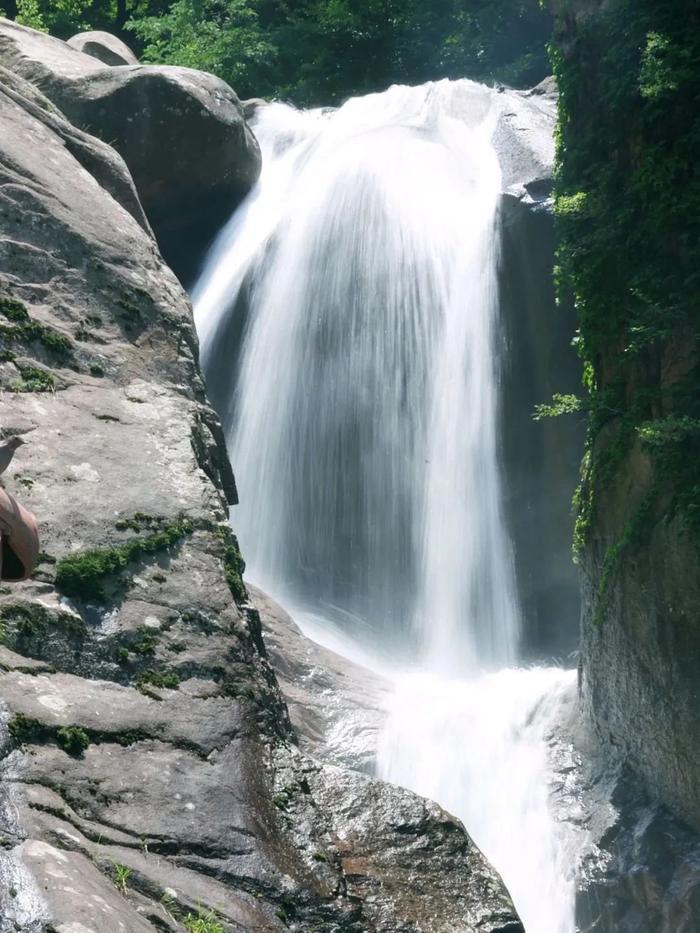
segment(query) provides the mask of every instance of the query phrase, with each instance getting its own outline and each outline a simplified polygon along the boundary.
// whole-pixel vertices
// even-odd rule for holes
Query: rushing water
[[[253,581],[276,595],[348,631],[382,657],[393,659],[397,694],[378,753],[378,773],[432,797],[459,816],[505,878],[530,933],[571,933],[573,926],[572,844],[551,813],[546,744],[562,696],[572,688],[572,673],[555,669],[517,670],[519,625],[511,548],[502,513],[497,433],[499,376],[504,350],[499,335],[497,278],[500,169],[492,138],[500,104],[496,93],[468,81],[391,88],[385,93],[352,100],[336,111],[299,112],[280,104],[263,107],[254,123],[265,165],[260,183],[217,241],[194,295],[207,378],[218,388],[241,499],[234,521]]]

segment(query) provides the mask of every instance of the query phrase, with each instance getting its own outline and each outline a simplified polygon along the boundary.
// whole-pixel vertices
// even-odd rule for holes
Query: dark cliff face
[[[700,659],[698,529],[700,498],[700,380],[698,376],[698,220],[700,197],[693,171],[700,132],[696,103],[700,92],[698,14],[651,3],[561,4],[557,55],[561,94],[561,136],[558,211],[563,238],[562,264],[576,295],[590,411],[588,452],[579,503],[578,543],[584,584],[582,693],[602,736],[622,748],[654,793],[700,829]]]
[[[572,530],[571,501],[576,484],[584,437],[583,418],[532,420],[536,406],[551,398],[555,392],[577,392],[580,384],[580,366],[571,343],[574,330],[571,306],[556,306],[552,273],[555,260],[554,221],[551,210],[542,205],[528,205],[508,197],[503,209],[500,274],[501,318],[506,348],[502,387],[502,450],[506,514],[513,543],[516,575],[523,618],[522,657],[536,661],[545,658],[568,659],[577,648],[580,607],[578,574],[571,555]]]
[[[159,253],[127,165],[112,147],[75,127],[25,75],[50,60],[60,70],[64,44],[22,29],[23,50],[15,56],[17,27],[0,23],[0,103],[0,437],[20,434],[27,440],[2,480],[38,517],[44,553],[33,580],[0,591],[0,918],[27,933],[80,929],[111,933],[190,930],[205,922],[218,933],[288,929],[395,933],[462,929],[482,933],[523,932],[503,884],[457,821],[428,801],[355,772],[329,766],[300,752],[264,643],[260,623],[241,580],[242,562],[227,516],[236,492],[216,416],[206,400],[189,300]],[[69,50],[68,60],[83,69],[81,53]]]
[[[698,356],[698,295],[700,191],[695,170],[700,131],[697,102],[700,97],[700,18],[692,5],[618,1],[558,2],[555,62],[561,97],[557,211],[562,240],[560,259],[564,284],[575,293],[589,422],[587,449],[579,493],[576,539],[583,585],[581,691],[585,711],[611,761],[624,762],[648,797],[663,804],[696,830],[700,829],[700,603],[700,374]],[[682,929],[659,901],[646,905],[651,929]]]

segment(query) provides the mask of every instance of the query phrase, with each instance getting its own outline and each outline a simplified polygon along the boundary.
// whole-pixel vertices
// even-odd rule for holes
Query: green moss
[[[132,517],[117,520],[115,527],[119,530],[132,530],[139,533],[145,530],[153,531],[161,529],[168,521],[161,516],[154,516],[140,512],[136,512]]]
[[[67,754],[74,756],[80,756],[90,744],[89,736],[85,730],[77,726],[58,727],[44,723],[34,718],[19,714],[12,717],[8,724],[8,731],[13,742],[16,746],[27,744],[40,744],[53,741]]]
[[[76,726],[69,726],[58,729],[56,735],[57,743],[67,754],[77,757],[81,755],[89,747],[90,741],[88,734],[83,729]]]
[[[29,320],[29,315],[26,306],[19,300],[8,296],[0,295],[0,314],[9,321],[21,323]]]
[[[151,738],[147,733],[141,730],[128,730],[128,731],[117,733],[109,737],[120,746],[126,747]]]
[[[10,322],[9,326],[0,322],[0,334],[6,341],[27,344],[37,341],[43,345],[46,349],[58,356],[69,356],[73,350],[73,345],[68,337],[51,327],[31,319],[25,305],[16,299],[0,296],[0,315]]]
[[[14,744],[19,745],[44,742],[51,733],[51,729],[38,720],[21,714],[17,714],[11,718],[8,724],[8,732]]]
[[[137,683],[137,689],[145,685],[151,685],[160,688],[178,690],[180,680],[179,676],[174,672],[166,673],[152,670],[148,670],[140,674]]]
[[[243,580],[243,574],[245,570],[245,563],[241,555],[237,539],[228,525],[222,525],[217,528],[217,533],[224,545],[223,559],[226,582],[236,602],[240,604],[247,602],[248,597]]]
[[[58,562],[56,569],[55,586],[65,595],[85,600],[101,601],[105,599],[104,583],[106,578],[123,572],[129,564],[148,555],[169,550],[194,531],[192,524],[184,518],[163,527],[158,531],[143,537],[137,537],[122,545],[101,549],[94,549],[69,555]]]
[[[92,363],[89,367],[89,371],[92,376],[97,377],[102,377],[105,375],[105,371],[104,367],[100,364],[96,363]]]
[[[143,656],[149,656],[155,654],[157,642],[157,634],[152,630],[144,626],[140,626],[137,630],[137,637],[131,646],[131,651],[136,654]]]
[[[50,610],[37,603],[22,602],[0,607],[0,626],[3,640],[7,639],[11,633],[21,647],[24,643],[34,640],[43,640],[53,633],[79,639],[84,637],[86,633],[85,623],[81,618],[70,613]]]
[[[53,376],[48,372],[27,364],[15,362],[21,378],[12,382],[9,387],[10,391],[17,393],[28,393],[33,392],[38,393],[55,391],[56,387],[56,382]]]

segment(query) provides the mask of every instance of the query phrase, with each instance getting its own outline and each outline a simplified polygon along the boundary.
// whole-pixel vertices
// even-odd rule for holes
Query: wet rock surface
[[[247,126],[239,100],[230,87],[218,78],[186,68],[133,65],[114,67],[59,40],[0,19],[0,64],[35,84],[75,126],[101,138],[116,149],[126,162],[165,259],[185,284],[191,284],[204,251],[227,218],[256,181],[260,170],[260,154],[256,140]]]
[[[110,147],[75,129],[28,79],[31,70],[18,63],[22,75],[0,74],[0,332],[2,339],[0,422],[3,437],[19,432],[27,442],[2,480],[39,517],[43,554],[33,580],[0,590],[0,917],[27,933],[127,933],[178,930],[207,915],[225,931],[491,931],[522,930],[505,890],[459,823],[425,800],[361,774],[314,760],[299,748],[264,645],[259,616],[240,580],[242,565],[227,519],[236,489],[196,364],[197,346],[188,299],[159,254],[122,159]],[[67,47],[22,29],[23,41],[64,54]],[[82,77],[86,57],[69,49],[73,80]],[[0,57],[7,65],[8,28],[0,26]],[[320,732],[327,727],[315,705],[308,718]],[[303,690],[291,710],[302,719]],[[291,680],[304,665],[291,658]]]
[[[544,656],[565,660],[578,645],[580,602],[578,574],[571,558],[572,523],[571,499],[578,480],[585,430],[584,419],[547,419],[533,424],[536,406],[550,401],[554,393],[578,393],[582,370],[572,343],[577,325],[572,303],[556,301],[553,277],[556,243],[553,210],[554,146],[557,94],[554,79],[550,78],[528,92],[505,90],[498,95],[500,116],[493,136],[502,171],[499,278],[501,339],[505,347],[502,378],[501,441],[506,516],[514,548],[514,563],[524,623],[523,647],[527,657],[539,662]]]
[[[264,643],[290,714],[290,719],[304,751],[327,762],[373,774],[378,737],[385,723],[392,687],[383,677],[314,642],[305,636],[287,612],[277,603],[259,589],[249,585],[248,590],[253,604],[260,614]]]
[[[696,833],[643,791],[634,773],[627,767],[607,766],[588,776],[587,803],[591,816],[587,823],[590,834],[590,844],[582,862],[576,901],[576,924],[581,933],[594,933],[598,931],[621,933],[693,933],[700,928],[700,840]]]

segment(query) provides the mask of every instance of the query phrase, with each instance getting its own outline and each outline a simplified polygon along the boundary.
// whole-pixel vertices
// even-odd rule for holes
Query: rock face
[[[341,844],[339,852],[353,896],[372,904],[367,915],[378,928],[410,929],[413,921],[423,930],[486,930],[495,933],[515,933],[523,928],[501,897],[497,880],[485,869],[483,858],[472,843],[466,845],[460,823],[436,805],[402,789],[365,777],[360,771],[371,771],[379,731],[384,725],[391,686],[382,677],[307,639],[286,612],[264,593],[253,587],[249,594],[260,615],[262,632],[269,659],[276,673],[302,750],[315,758],[331,764],[309,779],[316,800],[328,811]],[[476,908],[464,899],[459,878],[467,874],[480,889],[482,898]],[[430,858],[426,860],[425,839],[429,838]]]
[[[265,646],[289,711],[291,721],[303,751],[326,762],[372,774],[374,769],[378,739],[386,721],[388,704],[393,690],[392,685],[382,677],[305,637],[286,611],[260,590],[249,585],[248,590],[253,604],[260,615]]]
[[[533,424],[534,406],[551,401],[553,393],[576,393],[580,385],[580,365],[572,345],[576,321],[569,304],[557,308],[553,282],[556,242],[552,205],[556,89],[551,78],[529,92],[506,91],[499,95],[500,115],[494,138],[503,174],[501,217],[500,298],[502,338],[506,348],[502,385],[501,439],[506,515],[513,543],[518,591],[524,619],[523,649],[534,661],[548,655],[565,659],[577,647],[580,606],[578,576],[571,557],[571,500],[576,484],[584,437],[583,421],[552,419]]]
[[[110,67],[63,42],[0,19],[0,64],[30,81],[44,93],[75,126],[101,138],[114,147],[125,159],[163,254],[183,283],[191,283],[207,245],[259,176],[260,156],[257,142],[245,123],[240,102],[228,85],[213,76],[187,69],[162,66],[136,66]]]
[[[628,768],[598,773],[592,781],[595,811],[607,817],[592,826],[595,846],[584,862],[576,908],[577,929],[584,933],[603,931],[614,933],[695,933],[700,924],[700,840],[696,833],[672,817],[668,810],[642,792],[637,777]]]
[[[684,107],[694,119],[694,103],[681,98],[681,79],[638,93],[645,76],[639,50],[656,21],[653,7],[640,9],[629,23],[624,19],[632,9],[624,0],[609,3],[560,4],[558,40],[567,92],[562,185],[587,184],[598,199],[605,193],[594,186],[633,177],[634,160],[648,158],[640,175],[651,180],[655,196],[670,186],[669,197],[657,197],[657,213],[638,212],[639,190],[632,185],[625,194],[627,213],[621,218],[631,239],[644,230],[634,256],[611,254],[606,224],[618,211],[605,200],[605,213],[579,216],[569,203],[567,235],[584,237],[584,248],[570,260],[582,310],[582,341],[591,356],[594,413],[583,494],[581,545],[583,592],[583,698],[601,739],[628,759],[651,793],[700,831],[700,630],[696,624],[700,602],[700,562],[694,518],[697,475],[693,428],[697,405],[697,309],[691,294],[697,263],[697,240],[685,232],[698,216],[694,204],[683,201],[684,215],[672,208],[675,180],[667,165],[677,165],[689,144]],[[606,139],[591,143],[590,130],[597,125],[615,133],[614,143],[624,155],[614,163],[620,177],[598,172],[609,161]],[[629,57],[623,73],[610,65],[608,42],[621,41]],[[683,37],[687,31],[680,14],[656,24]],[[665,296],[673,307],[655,309],[647,319],[641,309]],[[679,245],[686,237],[693,240],[693,252]],[[654,327],[659,318],[670,321],[665,328]],[[678,49],[679,62],[690,51]],[[613,307],[618,317],[608,320]]]
[[[81,52],[91,56],[110,66],[135,65],[139,63],[137,58],[128,46],[118,38],[106,32],[100,31],[88,31],[79,33],[67,40],[67,44]]]
[[[189,929],[204,916],[224,931],[343,931],[517,933],[522,930],[506,891],[459,823],[425,800],[362,775],[314,760],[299,749],[263,642],[259,617],[241,582],[242,561],[226,518],[236,492],[217,420],[207,402],[196,359],[197,346],[188,299],[159,254],[124,162],[109,146],[71,126],[44,94],[21,76],[3,71],[0,77],[0,415],[3,436],[19,433],[28,441],[2,479],[39,517],[43,554],[32,581],[0,590],[0,915],[5,923],[31,933],[127,933]],[[57,49],[45,38],[20,29],[24,41]],[[4,62],[12,29],[3,23],[1,54]],[[88,57],[69,49],[76,73]]]
[[[558,0],[557,9],[556,58],[562,97],[562,162],[558,172],[563,264],[577,300],[591,416],[579,503],[578,542],[583,584],[581,691],[583,710],[611,767],[625,768],[624,785],[614,797],[621,816],[601,847],[610,855],[610,877],[603,876],[585,907],[585,921],[604,930],[700,930],[696,859],[700,828],[700,632],[700,564],[698,542],[700,424],[696,279],[700,256],[696,231],[700,201],[696,187],[688,188],[684,166],[693,163],[700,136],[696,103],[700,87],[698,70],[690,67],[700,53],[697,13],[690,21],[685,8],[619,0]],[[603,920],[595,921],[598,900]]]

